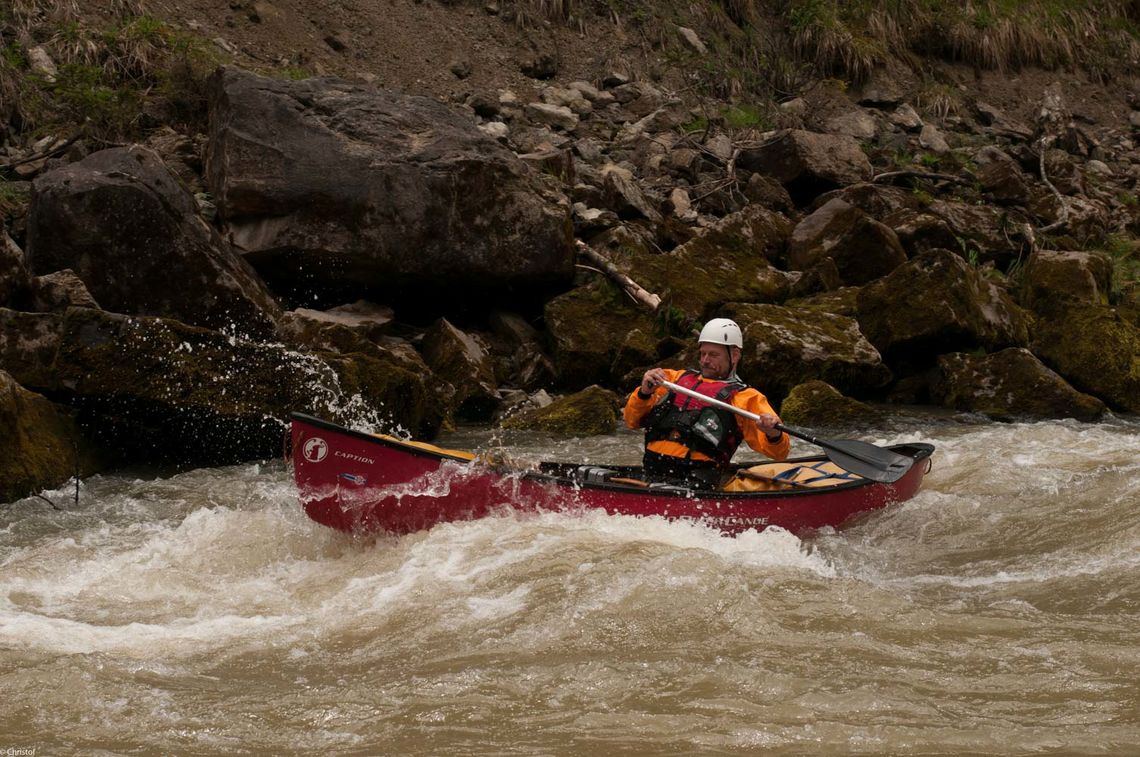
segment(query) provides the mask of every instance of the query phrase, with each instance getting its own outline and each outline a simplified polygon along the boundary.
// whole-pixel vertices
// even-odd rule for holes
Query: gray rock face
[[[271,334],[280,309],[256,273],[198,217],[195,201],[152,150],[136,146],[99,151],[81,161],[40,176],[34,183],[28,221],[27,256],[34,274],[49,274],[69,268],[82,280],[93,299],[110,312],[171,318],[190,324],[213,328],[237,327],[244,332],[261,336]]]
[[[798,224],[793,231],[789,242],[788,257],[790,265],[797,270],[807,270],[827,258],[833,259],[843,284],[862,284],[886,274],[907,260],[907,256],[895,232],[885,225],[874,220],[861,210],[837,198],[828,202]]]
[[[853,137],[839,135],[827,135],[798,130],[788,130],[762,146],[742,150],[736,164],[748,170],[769,175],[784,184],[793,197],[801,201],[811,199],[822,192],[868,180],[873,172],[870,162]]]
[[[275,81],[226,67],[210,79],[210,143],[206,176],[231,239],[278,289],[292,293],[327,292],[349,299],[371,295],[394,304],[426,297],[484,297],[483,287],[517,288],[565,283],[573,273],[573,248],[568,204],[554,204],[540,196],[541,183],[511,152],[443,104],[424,98],[405,96],[337,80]]]

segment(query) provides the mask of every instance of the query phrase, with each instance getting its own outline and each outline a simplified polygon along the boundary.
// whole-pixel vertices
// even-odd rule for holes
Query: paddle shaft
[[[699,393],[668,381],[663,381],[661,384],[674,391],[723,409],[754,421],[759,421],[759,415],[714,398]],[[872,465],[877,465],[878,461],[867,458],[846,448],[841,448],[828,442],[787,427],[780,423],[776,423],[775,428],[785,433],[821,447],[854,457]]]

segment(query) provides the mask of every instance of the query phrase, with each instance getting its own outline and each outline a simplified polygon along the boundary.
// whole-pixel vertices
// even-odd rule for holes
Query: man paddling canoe
[[[717,318],[708,322],[698,336],[700,371],[654,368],[646,371],[640,385],[629,397],[623,411],[624,420],[629,428],[645,428],[644,473],[652,480],[682,483],[695,488],[712,488],[719,485],[738,446],[744,441],[753,449],[776,460],[786,459],[790,446],[789,436],[775,427],[780,421],[763,394],[743,383],[735,373],[744,346],[740,327],[731,319]],[[759,417],[753,421],[671,390],[661,384],[666,380],[747,411]]]

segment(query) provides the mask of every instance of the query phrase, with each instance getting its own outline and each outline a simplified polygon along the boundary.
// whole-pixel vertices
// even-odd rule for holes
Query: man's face
[[[699,363],[703,377],[707,379],[723,380],[729,377],[732,367],[732,354],[730,350],[737,349],[729,346],[702,342],[699,346]]]

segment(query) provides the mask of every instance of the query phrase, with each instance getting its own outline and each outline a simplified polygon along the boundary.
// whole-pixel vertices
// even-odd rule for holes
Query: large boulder
[[[869,180],[873,173],[871,163],[854,138],[843,135],[821,134],[795,129],[783,131],[762,145],[741,150],[736,165],[747,170],[772,176],[786,187],[793,198],[802,204],[829,190]]]
[[[1100,398],[1112,407],[1134,413],[1140,412],[1140,328],[1117,309],[1101,305],[1072,302],[1037,302],[1037,317],[1030,349],[1048,365],[1078,389]]]
[[[864,286],[857,295],[858,322],[862,331],[889,363],[897,367],[926,367],[939,354],[982,347],[989,351],[1026,344],[1028,340],[1028,320],[1026,314],[1000,289],[959,256],[948,250],[933,250],[915,257],[883,278]]]
[[[1082,421],[1096,421],[1104,415],[1106,407],[1099,399],[1078,391],[1024,348],[1010,348],[990,355],[976,356],[964,353],[956,353],[940,356],[930,390],[932,400],[947,407],[980,413],[996,420],[1007,421],[1022,419],[1073,418]]]
[[[788,247],[788,263],[794,270],[808,270],[825,259],[833,260],[843,283],[849,285],[863,284],[887,274],[907,259],[907,255],[894,231],[873,219],[862,210],[836,197],[802,220],[793,230]]]
[[[1107,304],[1112,282],[1113,263],[1110,256],[1101,252],[1037,250],[1026,261],[1021,282],[1020,299],[1023,306],[1034,311],[1039,304],[1049,308],[1054,300],[1060,299],[1091,304]]]
[[[78,408],[88,432],[111,448],[124,450],[131,459],[162,459],[205,464],[271,456],[280,452],[282,425],[292,411],[306,412],[350,425],[402,429],[420,438],[431,438],[443,420],[427,376],[408,368],[401,360],[381,354],[301,353],[281,345],[257,343],[166,319],[124,316],[86,308],[71,308],[63,314],[30,314],[0,309],[0,361],[20,384]]]
[[[65,269],[74,271],[100,306],[114,312],[172,318],[189,324],[259,336],[272,334],[280,309],[255,272],[199,217],[194,199],[152,150],[137,146],[99,151],[80,161],[44,174],[35,180],[28,219],[27,256],[33,273],[48,274]]]
[[[556,399],[550,404],[541,408],[530,409],[507,417],[500,424],[503,428],[519,430],[537,430],[545,432],[578,436],[593,436],[614,433],[617,427],[619,398],[614,392],[592,385],[574,394]]]
[[[7,502],[62,484],[75,475],[84,476],[96,472],[104,466],[103,457],[89,444],[77,425],[70,409],[57,405],[41,395],[24,389],[6,372],[0,370],[0,424],[4,429],[4,454],[0,456],[0,502]]]
[[[724,309],[724,315],[735,319],[744,332],[744,347],[739,373],[746,382],[756,387],[774,401],[779,402],[797,385],[813,379],[823,380],[846,394],[865,395],[886,385],[891,380],[892,373],[883,363],[879,353],[860,332],[858,324],[854,319],[822,312],[796,309],[776,305],[732,303]]]
[[[283,81],[264,78],[233,68],[222,68],[209,81],[210,140],[206,176],[231,239],[277,288],[297,294],[332,293],[348,299],[374,293],[395,304],[466,301],[484,303],[491,291],[527,291],[568,283],[574,268],[570,206],[544,197],[542,182],[514,154],[443,103],[334,79]]]

